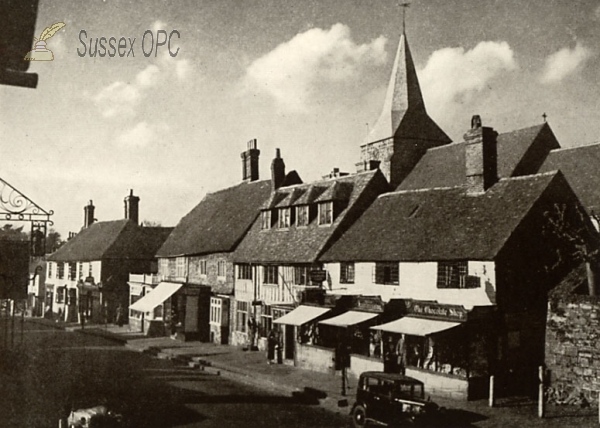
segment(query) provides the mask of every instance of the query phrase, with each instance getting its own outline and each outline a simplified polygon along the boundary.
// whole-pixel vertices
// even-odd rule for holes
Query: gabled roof
[[[552,150],[541,168],[542,172],[554,170],[560,170],[565,176],[570,185],[576,193],[582,204],[589,211],[600,212],[600,143],[571,148]]]
[[[308,198],[314,189],[322,189],[321,194],[332,188],[339,186],[343,188],[351,188],[346,205],[336,217],[331,225],[320,226],[317,219],[313,219],[307,227],[298,227],[294,225],[286,229],[273,228],[261,231],[261,220],[257,220],[234,252],[234,261],[244,263],[313,263],[323,251],[337,239],[371,202],[379,194],[388,189],[387,183],[380,170],[373,170],[357,174],[323,180],[314,183],[280,188],[277,193],[289,193],[301,189],[306,191],[300,199],[296,200],[295,204],[314,203],[316,198]],[[306,197],[306,201],[300,200]]]
[[[532,174],[536,174],[550,152],[560,146],[548,124],[543,124],[504,133],[498,135],[497,141],[498,177],[503,178]],[[441,187],[448,187],[461,186],[465,184],[465,142],[458,142],[429,149],[412,171],[398,187],[398,190],[408,190]]]
[[[158,252],[157,257],[172,257],[184,255],[195,255],[233,251],[243,237],[258,215],[261,207],[271,195],[271,180],[246,182],[206,195],[202,200],[191,212],[184,216],[168,238]]]
[[[143,227],[130,220],[123,219],[114,221],[98,222],[84,229],[55,252],[47,257],[48,261],[62,262],[93,261],[108,259],[152,260],[158,249],[174,228],[156,227]]]
[[[552,183],[566,184],[564,177],[558,172],[547,173],[501,180],[481,195],[475,196],[467,195],[462,187],[432,189],[408,191],[398,191],[381,195],[340,239],[321,257],[319,261],[401,261],[466,260],[493,260],[533,206]]]

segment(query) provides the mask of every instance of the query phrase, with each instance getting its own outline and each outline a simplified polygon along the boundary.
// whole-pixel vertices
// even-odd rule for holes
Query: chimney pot
[[[86,228],[90,226],[94,223],[95,219],[94,218],[94,212],[95,208],[93,204],[92,200],[90,200],[88,205],[84,207],[84,228]]]
[[[241,153],[242,163],[242,177],[244,181],[255,181],[259,179],[259,158],[260,152],[257,148],[257,140],[252,138],[247,144],[247,150]]]
[[[276,153],[271,165],[271,178],[272,190],[276,190],[282,185],[285,178],[285,164],[281,156],[280,149],[276,147]]]
[[[134,221],[137,225],[139,222],[139,204],[140,198],[133,195],[133,189],[130,189],[130,194],[124,198],[124,204],[125,218]]]

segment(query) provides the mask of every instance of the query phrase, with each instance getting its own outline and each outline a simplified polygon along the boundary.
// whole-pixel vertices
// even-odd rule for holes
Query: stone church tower
[[[404,31],[401,36],[382,112],[377,122],[370,132],[365,142],[361,146],[361,161],[357,165],[358,172],[379,167],[394,189],[399,185],[410,172],[428,149],[450,143],[450,139],[432,119],[427,114],[415,68],[406,37]]]

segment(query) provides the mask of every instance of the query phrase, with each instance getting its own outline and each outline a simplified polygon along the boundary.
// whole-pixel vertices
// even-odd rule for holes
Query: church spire
[[[396,132],[404,116],[409,109],[418,111],[422,113],[427,114],[414,64],[405,33],[403,32],[400,39],[381,115],[369,134],[366,143],[380,140],[392,137]]]

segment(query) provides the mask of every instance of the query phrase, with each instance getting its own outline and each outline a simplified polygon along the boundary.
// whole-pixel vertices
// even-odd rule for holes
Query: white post
[[[64,420],[63,419],[59,419],[58,428],[65,428]]]
[[[494,375],[490,375],[489,382],[489,407],[494,407],[495,402],[494,391]]]
[[[544,371],[543,366],[539,366],[538,372],[539,378],[538,402],[538,417],[543,419],[544,415],[544,380]]]

